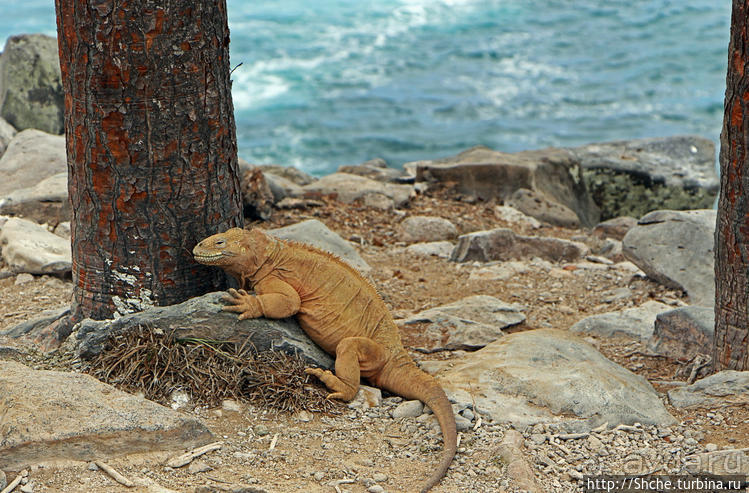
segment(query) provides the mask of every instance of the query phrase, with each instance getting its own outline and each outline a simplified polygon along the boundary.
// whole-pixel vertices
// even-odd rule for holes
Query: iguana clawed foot
[[[228,304],[221,308],[225,311],[230,311],[240,313],[239,320],[261,317],[263,315],[261,306],[256,296],[249,294],[243,289],[237,290],[232,288],[228,290],[228,294],[223,296],[222,300]]]
[[[343,381],[330,371],[317,368],[305,368],[305,373],[316,376],[319,379],[325,384],[328,389],[334,391],[326,396],[327,399],[339,399],[347,402],[352,400],[356,395],[358,388],[354,388]]]

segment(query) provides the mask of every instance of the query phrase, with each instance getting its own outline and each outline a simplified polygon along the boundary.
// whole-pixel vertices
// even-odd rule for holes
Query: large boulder
[[[65,142],[64,136],[57,136],[33,129],[27,129],[16,134],[9,144],[5,152],[0,159],[0,174],[3,178],[0,182],[0,198],[18,190],[35,186],[44,179],[56,174],[67,172],[67,162]]]
[[[641,218],[635,227],[631,228],[623,239],[623,253],[626,258],[636,265],[652,279],[668,287],[686,291],[692,304],[710,307],[714,306],[715,292],[714,269],[714,235],[717,213],[714,209],[687,211],[654,211]]]
[[[82,358],[90,359],[102,352],[110,334],[120,334],[146,327],[162,330],[166,335],[182,339],[190,338],[225,341],[243,344],[249,341],[258,351],[277,350],[292,354],[297,354],[313,365],[328,368],[332,367],[332,358],[310,340],[294,319],[273,320],[262,318],[243,320],[238,320],[236,313],[221,310],[224,304],[221,300],[223,293],[217,292],[194,298],[180,304],[153,308],[111,320],[98,321],[87,319],[81,322],[77,327],[76,339],[77,351]]]
[[[8,145],[17,132],[15,128],[11,125],[4,119],[0,116],[0,157],[4,153]]]
[[[31,187],[14,191],[5,196],[0,198],[0,214],[16,216],[51,225],[56,225],[70,220],[71,212],[68,198],[67,177],[67,172],[63,172],[51,176]]]
[[[370,271],[371,267],[363,260],[354,247],[350,243],[328,228],[321,222],[315,219],[311,219],[280,228],[267,230],[267,233],[281,239],[294,241],[308,244],[331,253],[350,264],[361,272],[366,273]]]
[[[64,127],[63,117],[64,111],[63,94],[57,39],[41,34],[29,34],[9,37],[0,58],[0,115],[18,130],[34,128],[53,134],[62,134]]]
[[[521,429],[531,424],[559,422],[570,431],[587,431],[606,422],[611,426],[639,422],[645,424],[670,425],[675,423],[674,418],[667,412],[655,390],[643,377],[634,374],[606,358],[591,345],[569,332],[553,329],[539,329],[507,335],[479,350],[452,361],[448,368],[438,373],[437,378],[454,402],[473,402],[486,415],[498,422],[508,422]]]
[[[507,201],[518,189],[528,189],[575,212],[583,226],[593,227],[599,220],[599,210],[589,195],[582,178],[582,170],[573,154],[566,150],[553,148],[515,153],[505,153],[479,146],[470,149],[452,157],[436,160],[408,163],[404,166],[415,173],[417,183],[451,185],[457,193],[483,200]]]
[[[584,244],[572,241],[550,237],[530,236],[519,235],[507,228],[499,228],[487,231],[478,231],[460,236],[451,256],[451,261],[462,262],[472,261],[487,262],[498,260],[504,261],[514,259],[539,257],[554,262],[574,262],[590,253],[590,249]]]
[[[715,146],[712,140],[693,136],[674,136],[663,138],[653,138],[592,144],[570,149],[582,167],[586,185],[596,204],[600,206],[603,220],[624,215],[639,217],[653,210],[666,209],[680,210],[710,208],[718,191],[719,183],[715,167]]]
[[[11,218],[4,225],[0,234],[0,244],[3,258],[13,272],[20,273],[24,272],[35,274],[62,274],[72,271],[72,257],[70,241],[54,234],[36,223],[21,218]]]
[[[87,461],[102,460],[133,453],[190,449],[213,441],[213,435],[197,418],[187,416],[145,399],[128,394],[84,374],[55,371],[33,370],[19,363],[0,360],[0,413],[3,431],[0,435],[0,470],[17,471],[44,462],[64,460]]]
[[[348,165],[340,166],[337,171],[343,173],[354,174],[378,181],[385,182],[392,182],[397,183],[406,179],[403,170],[388,167],[387,162],[380,158],[376,158],[357,165]]]

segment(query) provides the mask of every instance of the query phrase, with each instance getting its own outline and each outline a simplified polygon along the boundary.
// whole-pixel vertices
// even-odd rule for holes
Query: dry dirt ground
[[[192,493],[198,486],[242,483],[267,492],[306,491],[316,492],[415,491],[436,465],[441,444],[438,433],[412,417],[396,422],[389,414],[400,398],[388,397],[382,407],[355,411],[342,405],[336,415],[285,415],[243,404],[240,413],[218,409],[196,409],[224,445],[222,449],[202,457],[192,468],[169,469],[162,465],[167,454],[112,459],[109,463],[127,475],[153,484],[136,490],[160,492],[159,487]],[[678,306],[684,296],[641,277],[626,275],[607,269],[586,269],[583,276],[566,275],[574,266],[557,265],[552,275],[534,270],[505,281],[470,281],[472,267],[437,258],[417,258],[403,252],[405,244],[398,242],[397,223],[403,216],[420,214],[442,216],[454,222],[461,233],[506,226],[526,234],[532,232],[500,221],[492,203],[468,203],[440,197],[419,196],[404,211],[382,211],[325,200],[325,206],[289,211],[275,211],[271,221],[258,226],[272,228],[314,217],[359,246],[363,257],[372,267],[373,281],[397,318],[474,294],[484,294],[525,305],[527,321],[513,331],[550,327],[565,329],[583,317],[638,305],[652,299]],[[447,476],[434,492],[514,490],[495,452],[506,427],[484,422],[477,430],[462,432],[460,450]],[[71,280],[41,276],[17,285],[17,277],[0,278],[0,330],[38,315],[41,311],[68,304],[72,291]],[[88,464],[79,463],[61,467],[36,467],[29,473],[34,492],[131,492]],[[738,407],[721,409],[721,422],[707,415],[711,410],[680,411],[669,409],[679,421],[704,433],[700,442],[749,448],[749,410]],[[652,381],[659,391],[669,390],[669,381],[686,380],[687,376],[675,376],[681,365],[664,358],[648,356],[637,343],[619,341],[593,341],[607,357]],[[599,241],[586,231],[545,227],[531,233],[587,242],[595,250]],[[418,326],[402,327],[405,345],[412,346],[419,340]],[[417,361],[451,358],[450,352],[426,354],[411,352]],[[631,295],[611,301],[617,288],[630,288]],[[29,363],[38,367],[49,366],[37,355],[29,354]]]

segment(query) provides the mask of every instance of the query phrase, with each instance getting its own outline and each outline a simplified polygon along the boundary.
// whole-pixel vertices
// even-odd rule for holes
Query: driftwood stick
[[[215,443],[208,444],[171,459],[166,464],[167,467],[178,468],[188,464],[198,457],[206,453],[219,449],[223,446],[223,442],[213,442]]]
[[[10,493],[21,483],[22,479],[28,475],[28,471],[24,470],[16,476],[16,478],[3,489],[0,493]]]
[[[132,481],[121,474],[112,467],[102,461],[95,461],[94,463],[101,469],[117,482],[129,488],[130,488],[136,485]]]

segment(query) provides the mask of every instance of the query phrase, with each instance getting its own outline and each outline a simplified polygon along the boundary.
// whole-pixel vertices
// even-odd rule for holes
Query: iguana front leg
[[[227,294],[222,299],[229,304],[224,306],[223,310],[241,313],[238,318],[242,320],[250,318],[266,317],[276,319],[290,317],[299,311],[301,304],[300,297],[291,285],[277,278],[267,278],[255,285],[256,295],[252,295],[243,290],[229,289]]]

